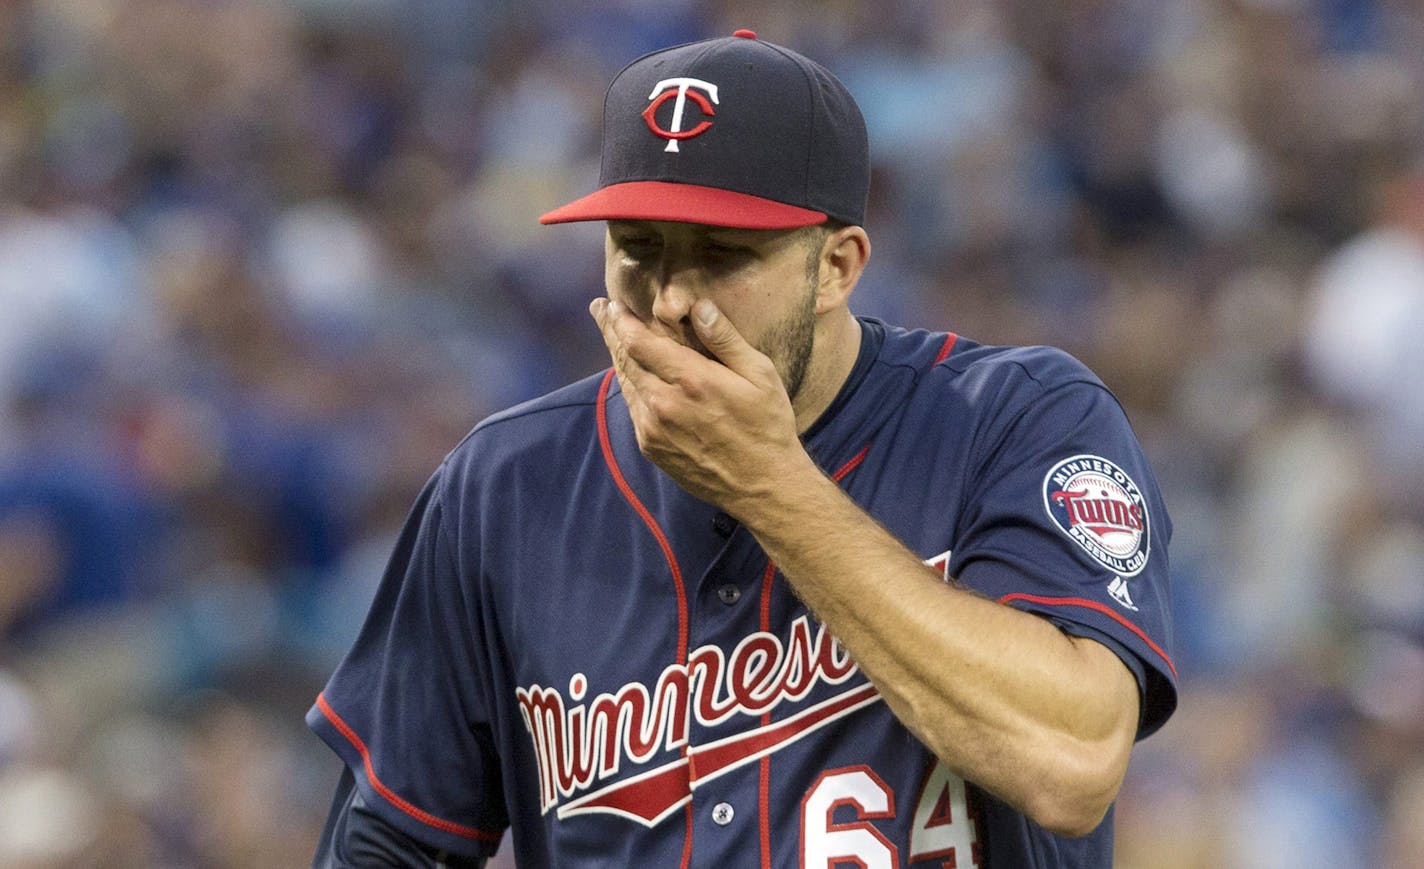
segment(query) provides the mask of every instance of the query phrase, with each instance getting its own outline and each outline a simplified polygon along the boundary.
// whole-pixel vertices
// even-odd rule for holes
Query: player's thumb
[[[709,351],[725,364],[734,370],[747,374],[745,365],[760,354],[743,338],[731,322],[709,298],[696,301],[691,310],[692,318],[698,338]]]

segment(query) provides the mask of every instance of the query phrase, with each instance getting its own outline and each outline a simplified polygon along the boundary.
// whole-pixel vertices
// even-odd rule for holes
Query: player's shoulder
[[[940,368],[971,383],[987,382],[1019,383],[1046,391],[1070,384],[1080,383],[1103,387],[1103,383],[1086,364],[1062,348],[1042,345],[1013,346],[983,344],[960,336],[953,352],[942,362]]]
[[[568,453],[570,444],[587,442],[596,434],[595,409],[605,373],[598,373],[492,414],[480,421],[446,457],[444,464],[447,470],[465,471],[476,465],[486,468],[515,461],[525,460],[532,456],[551,462]]]
[[[1089,416],[1101,420],[1126,418],[1119,400],[1084,363],[1060,347],[995,345],[947,332],[924,332],[888,327],[880,358],[893,364],[914,367],[913,385],[901,404],[904,423],[929,427],[945,426],[990,446],[1001,442],[1023,420],[1032,417],[1048,429],[1076,425]]]
[[[494,413],[482,420],[471,432],[472,437],[486,432],[489,436],[504,435],[514,430],[522,431],[535,428],[565,425],[568,418],[581,418],[587,409],[596,405],[599,391],[607,371],[594,374],[539,396]]]
[[[886,331],[881,356],[883,362],[917,368],[926,372],[921,385],[933,389],[970,393],[983,398],[987,389],[999,393],[1006,389],[1044,392],[1077,383],[1106,388],[1090,368],[1066,350],[1057,347],[1040,345],[1027,346],[987,344],[959,334],[876,324]]]

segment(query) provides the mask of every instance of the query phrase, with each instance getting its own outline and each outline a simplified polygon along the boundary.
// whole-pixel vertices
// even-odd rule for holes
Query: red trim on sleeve
[[[950,355],[958,337],[956,333],[948,333],[946,339],[932,365],[932,367],[941,363]]]
[[[358,752],[362,760],[367,779],[380,796],[401,811],[421,823],[441,831],[465,838],[497,844],[502,838],[502,833],[491,833],[443,819],[421,809],[402,798],[380,780],[373,767],[368,748],[359,736],[331,707],[322,693],[318,695],[316,702],[321,712],[332,725]]]
[[[1177,678],[1177,671],[1173,662],[1163,649],[1148,636],[1143,630],[1107,605],[1095,600],[1080,598],[1058,598],[1033,595],[1022,593],[1013,593],[1000,598],[998,602],[1006,604],[1016,601],[1024,601],[1049,606],[1074,606],[1090,609],[1108,616],[1130,630],[1136,635],[1167,664],[1174,678]]]
[[[682,666],[686,663],[689,631],[687,598],[682,573],[674,552],[666,535],[650,512],[643,504],[624,477],[612,448],[607,422],[606,402],[615,370],[609,369],[605,375],[599,389],[596,407],[597,428],[600,445],[605,462],[615,483],[625,499],[649,529],[659,546],[670,568],[675,585],[678,603],[678,632],[677,663]]]

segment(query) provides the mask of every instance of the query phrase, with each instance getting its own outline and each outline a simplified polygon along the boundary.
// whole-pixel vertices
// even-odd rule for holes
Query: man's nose
[[[667,261],[656,278],[652,308],[653,318],[680,332],[688,325],[691,306],[698,300],[698,276],[696,270],[685,265],[680,267]]]

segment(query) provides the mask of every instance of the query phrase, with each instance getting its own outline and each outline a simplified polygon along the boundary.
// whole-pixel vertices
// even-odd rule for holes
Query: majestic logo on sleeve
[[[1098,456],[1080,455],[1057,463],[1045,476],[1043,484],[1044,507],[1055,524],[1097,562],[1120,577],[1131,577],[1142,571],[1148,561],[1150,546],[1147,506],[1141,490],[1124,470],[1112,462]]]
[[[669,141],[664,151],[675,153],[679,152],[678,141],[692,138],[701,134],[713,125],[710,118],[716,115],[713,105],[719,102],[717,85],[696,78],[678,77],[658,81],[649,97],[650,105],[641,113],[650,130],[656,135]],[[683,129],[688,100],[697,106],[705,118],[688,129]],[[668,128],[661,127],[658,116],[660,108],[669,101],[673,102],[671,119]]]

